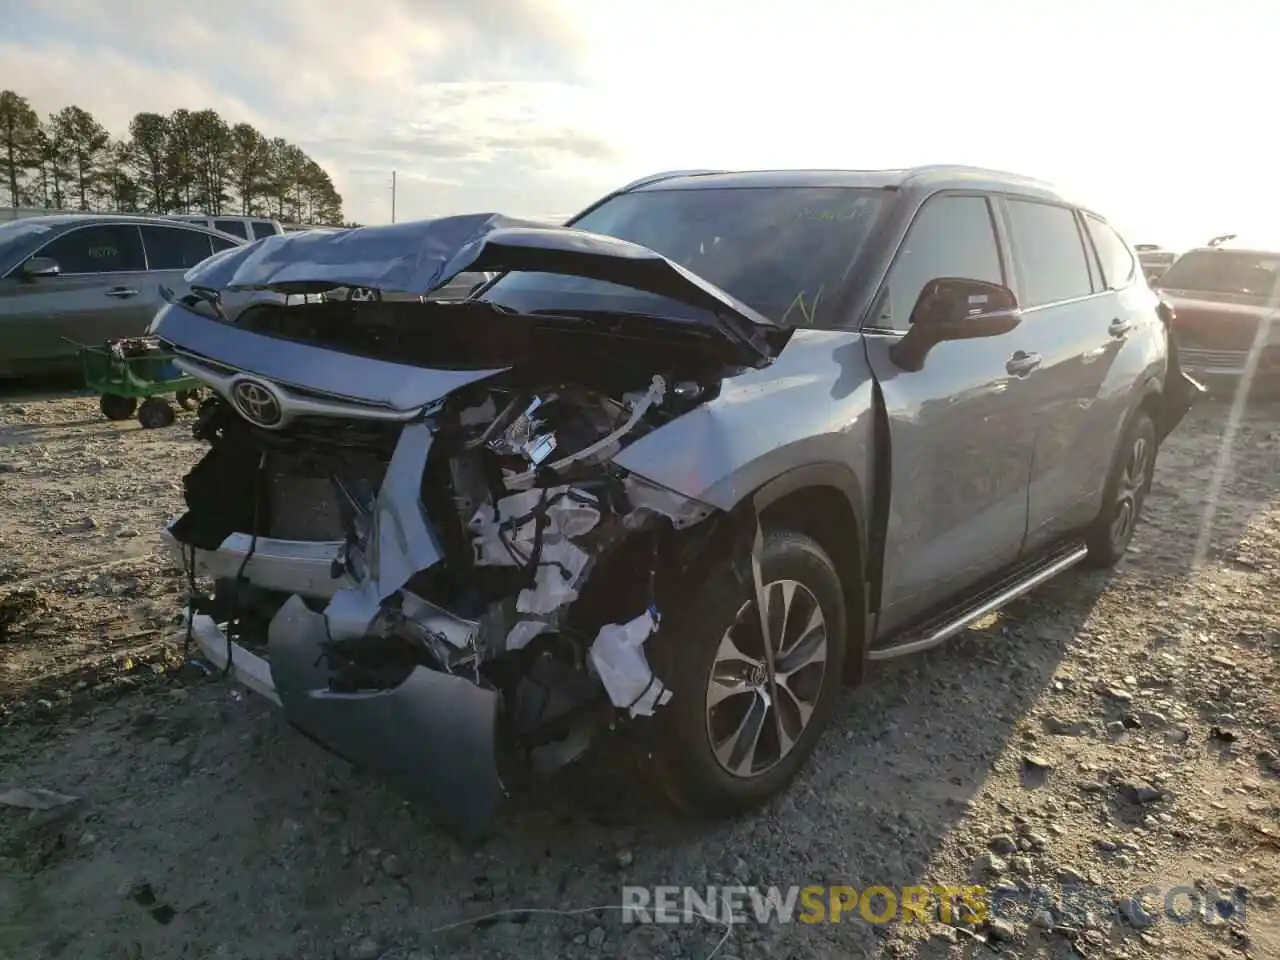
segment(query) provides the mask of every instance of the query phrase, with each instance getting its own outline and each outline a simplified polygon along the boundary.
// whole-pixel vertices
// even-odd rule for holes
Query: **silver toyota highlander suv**
[[[195,428],[210,450],[185,479],[186,511],[164,533],[192,578],[188,636],[207,662],[275,701],[294,724],[337,752],[403,779],[463,836],[479,836],[491,822],[513,772],[554,770],[588,751],[636,746],[670,795],[691,810],[723,816],[754,807],[783,790],[814,750],[842,681],[857,682],[865,663],[925,650],[1074,564],[1113,565],[1124,555],[1149,488],[1158,447],[1202,389],[1179,370],[1166,309],[1144,280],[1133,250],[1100,214],[1022,176],[967,168],[933,167],[902,171],[681,172],[650,177],[606,196],[562,228],[485,215],[289,236],[226,252],[191,270],[152,325],[211,391]],[[466,270],[499,274],[463,300],[427,298]],[[342,289],[382,290],[383,299],[341,297]]]

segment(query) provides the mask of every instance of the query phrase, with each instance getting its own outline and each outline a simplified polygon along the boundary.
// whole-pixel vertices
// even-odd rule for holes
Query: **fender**
[[[821,487],[833,488],[843,494],[853,515],[858,534],[857,552],[860,569],[865,571],[866,543],[865,502],[863,485],[854,472],[844,465],[832,462],[817,462],[803,465],[790,470],[768,481],[756,490],[752,496],[752,504],[757,515],[763,513],[767,508],[785,497],[808,488]]]

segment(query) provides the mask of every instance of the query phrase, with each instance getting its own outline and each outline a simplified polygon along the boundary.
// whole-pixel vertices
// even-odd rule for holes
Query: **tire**
[[[100,399],[100,410],[107,419],[113,421],[123,421],[132,417],[137,409],[138,403],[136,398],[127,397],[111,394],[103,394]]]
[[[153,429],[166,427],[172,425],[176,418],[173,406],[165,399],[161,397],[150,397],[143,401],[138,410],[137,419],[144,429]]]
[[[795,645],[794,624],[817,609],[825,627],[825,661],[792,669],[789,682],[778,682],[777,700],[767,701],[758,694],[771,689],[762,655],[762,632],[752,585],[741,581],[727,563],[711,573],[696,600],[665,615],[659,633],[649,642],[655,671],[671,690],[671,700],[656,710],[654,765],[669,799],[685,811],[715,818],[731,817],[758,807],[784,791],[809,757],[828,722],[844,673],[847,616],[841,582],[832,561],[814,541],[792,531],[767,532],[762,560],[762,579],[771,598],[770,610],[781,610],[780,599],[788,595],[793,622],[787,623],[782,648]],[[750,764],[725,743],[737,723],[758,716],[765,722]],[[723,677],[732,675],[743,691],[721,697],[711,706],[713,667]],[[792,746],[785,752],[778,750],[777,709],[768,702],[789,704],[781,710]],[[742,654],[755,654],[745,675],[746,660],[736,660],[737,672],[723,659],[731,640]],[[803,699],[812,710],[802,727],[797,705]],[[722,695],[726,687],[718,682],[713,688]],[[737,774],[728,768],[739,764]]]
[[[1152,483],[1158,447],[1154,423],[1146,411],[1139,411],[1132,420],[1116,452],[1104,495],[1103,507],[1087,533],[1086,544],[1088,548],[1087,565],[1096,568],[1111,568],[1123,558],[1131,541]]]

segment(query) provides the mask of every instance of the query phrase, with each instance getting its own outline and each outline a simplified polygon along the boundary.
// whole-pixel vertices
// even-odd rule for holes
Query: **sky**
[[[1074,0],[1070,3],[824,0],[381,0],[375,4],[336,0],[0,0],[0,86],[26,95],[42,115],[74,102],[88,109],[118,135],[135,112],[209,107],[299,144],[332,174],[351,219],[375,224],[391,218],[391,172],[396,170],[396,219],[403,220],[467,212],[564,217],[632,178],[665,169],[880,168],[944,162],[990,166],[1053,181],[1119,225],[1132,240],[1186,248],[1225,232],[1280,246],[1280,196],[1275,183],[1272,49],[1280,30],[1280,6],[1244,0]]]

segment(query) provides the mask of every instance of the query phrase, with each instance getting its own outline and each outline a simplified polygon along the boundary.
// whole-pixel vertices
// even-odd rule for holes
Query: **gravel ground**
[[[1279,406],[1260,405],[1244,414],[1221,485],[1212,482],[1229,417],[1226,404],[1209,402],[1192,414],[1163,449],[1146,517],[1127,561],[1111,575],[1072,571],[936,652],[882,669],[867,687],[844,695],[832,727],[797,785],[765,812],[732,824],[690,824],[667,813],[621,763],[605,755],[511,802],[499,833],[478,850],[461,850],[392,788],[332,757],[290,729],[262,702],[222,682],[194,680],[174,671],[181,582],[155,548],[154,530],[180,505],[180,477],[201,452],[185,426],[155,431],[102,421],[92,398],[7,398],[0,411],[0,958],[126,958],[691,957],[957,957],[961,956],[1280,957],[1280,759],[1280,634],[1274,589],[1280,546]],[[869,924],[855,915],[835,924],[737,922],[728,933],[716,924],[628,925],[617,914],[623,884],[905,886],[977,883],[1035,886],[1077,882],[1125,896],[1149,884],[1248,895],[1243,916],[1152,925],[1107,894],[1089,911],[1007,910],[1001,922]],[[600,905],[615,909],[567,916],[525,912],[439,932],[440,927],[512,908],[571,911]],[[55,791],[78,799],[30,811],[45,795],[3,793],[14,788]],[[1202,568],[1194,569],[1201,518],[1216,505]]]

